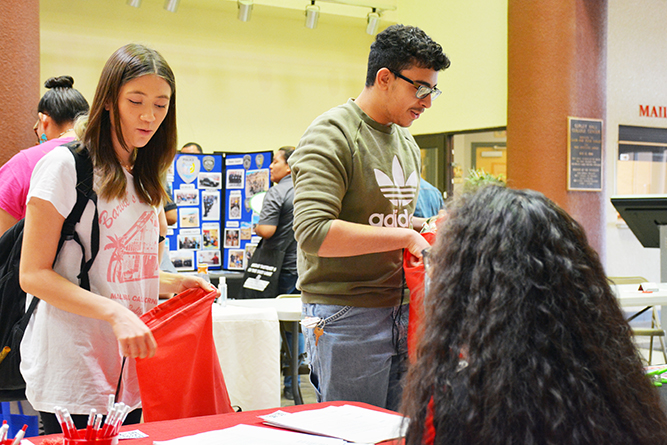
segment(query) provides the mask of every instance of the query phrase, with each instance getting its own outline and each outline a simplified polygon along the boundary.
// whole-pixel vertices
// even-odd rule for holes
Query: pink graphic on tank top
[[[105,246],[105,250],[114,249],[107,273],[107,281],[123,283],[158,277],[158,234],[156,229],[158,225],[157,216],[154,211],[145,211],[128,232],[121,237],[107,237],[112,241]]]

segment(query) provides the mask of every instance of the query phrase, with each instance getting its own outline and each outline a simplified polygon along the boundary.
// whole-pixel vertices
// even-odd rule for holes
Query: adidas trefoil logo
[[[393,156],[392,169],[393,180],[379,169],[374,169],[376,180],[384,196],[396,207],[404,207],[410,203],[415,197],[419,179],[415,171],[405,181],[405,175],[397,156]],[[369,219],[369,224],[373,226],[398,227],[409,227],[410,216],[406,208],[400,214],[396,209],[391,215],[386,215],[378,213],[373,213]]]
[[[416,172],[412,172],[409,178],[405,181],[405,175],[397,157],[398,156],[394,156],[392,164],[392,172],[394,179],[393,181],[383,172],[378,169],[374,169],[376,180],[383,194],[393,205],[401,207],[408,205],[414,199],[419,180],[417,177]]]

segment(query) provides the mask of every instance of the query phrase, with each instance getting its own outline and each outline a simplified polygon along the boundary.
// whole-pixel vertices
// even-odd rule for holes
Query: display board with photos
[[[262,199],[264,194],[271,185],[269,168],[272,158],[272,152],[267,152],[226,154],[225,161],[224,190],[225,200],[223,232],[222,236],[223,256],[223,268],[229,270],[244,271],[261,238],[255,234],[254,228],[259,220],[259,213],[253,210],[251,203]]]
[[[169,227],[167,242],[170,258],[175,268],[180,271],[192,271],[202,264],[207,264],[210,269],[220,269],[222,265],[222,252],[221,223],[224,213],[222,202],[224,187],[224,156],[219,154],[177,154],[167,176],[168,191],[177,207],[177,222]]]

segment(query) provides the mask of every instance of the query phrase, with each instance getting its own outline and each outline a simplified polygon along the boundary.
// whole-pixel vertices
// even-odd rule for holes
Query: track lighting
[[[238,19],[241,21],[246,22],[250,20],[251,14],[253,7],[253,0],[237,0],[238,10]]]
[[[126,3],[129,6],[136,7],[134,8],[139,8],[141,5],[142,0],[127,0]]]
[[[181,0],[165,0],[164,7],[164,9],[170,12],[175,13],[179,5],[180,1]]]
[[[366,30],[367,34],[371,35],[375,35],[378,29],[380,21],[380,13],[376,12],[376,8],[372,8],[372,12],[370,12],[367,17],[367,26]]]
[[[317,27],[320,9],[319,6],[315,5],[315,0],[311,0],[311,5],[306,6],[305,15],[306,15],[305,26],[310,29],[313,29]]]

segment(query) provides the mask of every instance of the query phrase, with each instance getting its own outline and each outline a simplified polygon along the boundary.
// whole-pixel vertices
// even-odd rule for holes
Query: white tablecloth
[[[232,404],[240,406],[244,411],[280,407],[280,336],[278,315],[274,308],[254,308],[227,306],[223,307],[213,303],[213,334],[220,363]]]

